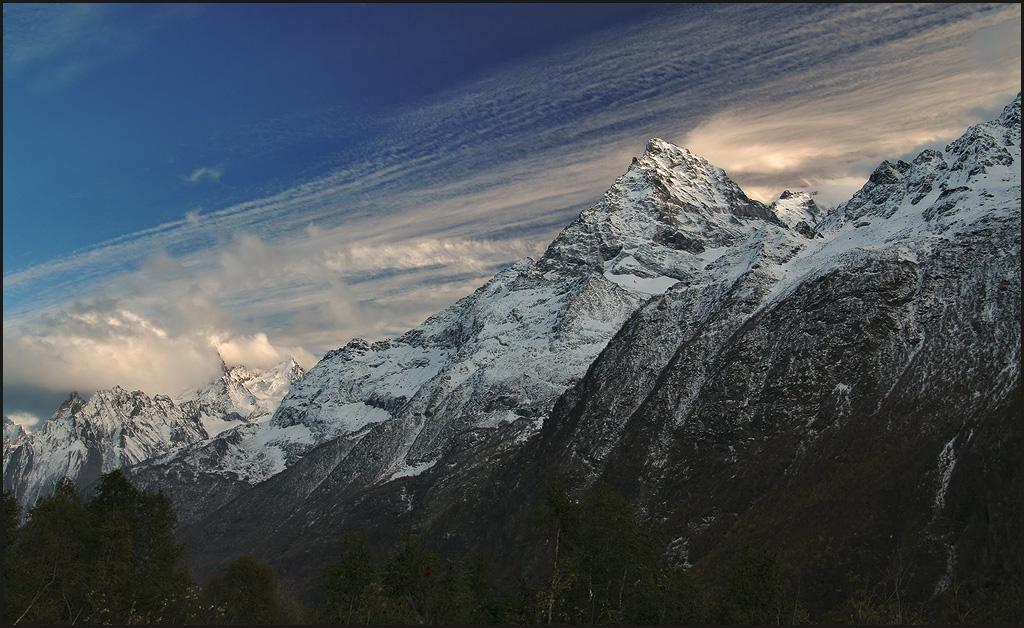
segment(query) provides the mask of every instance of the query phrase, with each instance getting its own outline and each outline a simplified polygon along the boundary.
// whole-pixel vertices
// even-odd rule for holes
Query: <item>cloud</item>
[[[213,168],[202,167],[197,169],[190,175],[184,178],[184,180],[191,183],[195,183],[204,180],[218,181],[222,174],[221,170]]]
[[[5,90],[7,81],[16,78],[27,79],[30,88],[39,91],[59,90],[78,82],[103,65],[129,54],[147,41],[152,33],[172,22],[193,17],[203,10],[199,6],[179,5],[166,5],[143,7],[130,7],[107,4],[73,3],[5,3],[3,8],[4,34],[3,52]]]
[[[994,117],[1020,89],[1020,9],[1018,5],[965,20],[953,20],[896,40],[866,48],[839,61],[772,79],[739,104],[718,110],[686,133],[681,143],[726,170],[751,196],[771,201],[784,189],[819,189],[832,205],[850,198],[881,160],[915,156],[924,148],[940,148],[963,133],[968,126]],[[1018,72],[1006,71],[1015,64]]]
[[[194,336],[170,334],[152,321],[108,303],[85,306],[56,318],[40,320],[33,326],[4,327],[4,386],[26,385],[66,392],[74,390],[86,393],[118,384],[126,388],[143,390],[149,394],[177,394],[200,374],[212,377],[217,372],[218,362],[205,339]]]
[[[1021,37],[1020,4],[1013,4],[1004,8],[1010,12],[1016,12],[1016,19],[1007,19],[986,21],[981,28],[973,33],[970,40],[973,48],[971,57],[983,71],[999,74],[1003,72],[1007,66],[1016,63],[1019,69],[1020,64],[1021,50],[1019,44]]]
[[[491,273],[495,265],[512,259],[519,252],[535,252],[535,248],[514,240],[497,241],[475,241],[456,238],[445,239],[431,238],[412,238],[399,241],[367,244],[359,243],[327,253],[324,258],[324,265],[344,276],[357,278],[364,274],[377,275],[410,270],[424,270],[445,267],[451,274],[460,275],[468,273]]]
[[[317,358],[301,347],[275,344],[266,333],[238,334],[231,331],[179,325],[180,331],[161,323],[156,316],[148,317],[125,308],[123,302],[107,301],[79,305],[75,311],[19,325],[4,325],[4,392],[6,409],[9,393],[21,403],[10,404],[17,411],[35,416],[50,416],[56,409],[55,396],[62,397],[74,390],[85,395],[118,385],[131,390],[140,390],[150,395],[161,394],[176,396],[186,389],[206,383],[219,375],[221,362],[267,368],[293,356],[305,369],[311,367]],[[48,390],[55,394],[40,394]]]
[[[216,336],[211,339],[211,343],[216,349],[227,366],[242,365],[257,368],[270,368],[289,358],[293,358],[307,369],[315,362],[315,358],[311,354],[300,347],[279,347],[272,345],[265,333],[260,332],[249,336],[235,337],[226,337]]]
[[[29,433],[43,421],[39,417],[32,414],[21,412],[13,412],[15,413],[6,414],[5,416],[15,423],[19,425]]]

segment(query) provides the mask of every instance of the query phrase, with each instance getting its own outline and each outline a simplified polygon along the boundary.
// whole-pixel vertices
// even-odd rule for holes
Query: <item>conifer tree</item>
[[[225,610],[224,623],[236,625],[269,625],[277,622],[278,608],[277,583],[273,570],[268,563],[256,559],[250,554],[244,554],[228,566],[222,581],[221,594]]]

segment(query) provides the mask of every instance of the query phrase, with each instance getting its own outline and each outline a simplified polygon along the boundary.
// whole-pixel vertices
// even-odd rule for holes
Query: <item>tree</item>
[[[364,624],[376,622],[383,606],[383,594],[380,582],[380,575],[375,563],[374,556],[367,543],[365,537],[355,536],[346,540],[340,558],[325,569],[325,577],[322,589],[325,606],[325,618],[328,623],[346,625],[359,623]]]
[[[796,609],[786,601],[786,590],[781,563],[777,554],[769,551],[756,551],[748,545],[743,545],[736,557],[726,566],[722,576],[723,594],[718,604],[719,622],[729,624],[777,625],[789,622]]]
[[[137,490],[119,470],[103,475],[89,506],[94,522],[98,549],[94,591],[96,610],[94,619],[101,622],[126,623],[158,623],[183,621],[194,611],[194,582],[184,562],[184,549],[174,538],[177,518],[170,500],[161,491],[145,492]]]
[[[268,563],[256,560],[251,554],[243,554],[228,566],[223,578],[211,577],[204,584],[205,601],[218,609],[222,609],[223,614],[216,623],[223,623],[239,625],[264,625],[276,623],[278,618],[278,601],[276,576]]]
[[[195,610],[194,584],[183,560],[183,549],[173,538],[176,519],[170,501],[161,494],[137,491],[119,471],[103,475],[92,501],[83,501],[75,484],[69,480],[59,482],[52,496],[39,499],[16,535],[5,536],[4,567],[4,623],[182,623],[192,618]],[[9,502],[5,499],[5,518]]]
[[[71,623],[85,620],[92,614],[89,599],[89,572],[92,543],[92,522],[73,482],[66,479],[59,482],[52,497],[41,497],[29,511],[27,521],[19,532],[13,546],[5,549],[4,561],[9,581],[4,592],[4,621],[11,624],[26,623]]]
[[[639,508],[608,489],[595,487],[574,501],[562,487],[553,486],[549,489],[544,509],[537,522],[548,529],[552,557],[550,580],[538,593],[538,620],[549,623],[558,622],[595,624],[604,623],[651,623],[693,621],[695,590],[693,580],[671,563],[660,549],[661,545],[650,527],[644,522]]]
[[[423,548],[418,539],[409,536],[384,565],[382,576],[383,589],[387,598],[386,613],[386,620],[391,623],[437,623],[437,619],[442,613],[439,596],[438,555]]]
[[[4,491],[3,496],[3,550],[5,552],[14,544],[20,521],[20,516],[21,512],[20,505],[17,499],[11,491]]]
[[[11,491],[5,491],[3,497],[3,589],[5,598],[8,591],[13,591],[13,587],[16,581],[13,577],[13,562],[7,559],[13,555],[12,551],[16,541],[20,519],[20,506],[17,499]],[[4,604],[3,624],[10,624],[14,620],[8,618],[7,610],[9,605]]]

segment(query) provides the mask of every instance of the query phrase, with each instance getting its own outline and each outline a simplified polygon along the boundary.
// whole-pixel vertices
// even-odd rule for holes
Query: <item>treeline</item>
[[[622,623],[629,624],[687,623],[701,619],[693,603],[694,583],[684,569],[667,561],[635,507],[607,491],[596,491],[581,501],[572,500],[563,490],[552,489],[543,508],[531,522],[548,541],[540,567],[519,575],[512,589],[497,586],[488,555],[480,555],[449,560],[423,547],[416,538],[407,538],[393,555],[379,560],[361,536],[348,539],[339,559],[327,567],[322,583],[322,620],[332,624],[391,624],[398,623],[511,624],[559,623],[580,624]]]
[[[177,522],[170,500],[161,494],[137,491],[119,471],[104,475],[91,500],[83,501],[75,484],[67,480],[60,482],[52,496],[40,499],[28,512],[25,523],[19,526],[20,508],[10,493],[4,493],[3,624],[110,623],[181,623],[195,618],[196,595],[191,576],[184,562],[184,551],[172,536]]]
[[[826,617],[812,617],[801,603],[799,579],[784,568],[778,554],[741,547],[714,572],[698,574],[665,551],[669,544],[648,525],[637,507],[611,492],[596,488],[577,500],[554,486],[529,524],[539,543],[511,586],[507,577],[499,579],[487,555],[444,557],[410,536],[388,555],[377,555],[363,536],[342,539],[336,559],[323,570],[316,589],[299,594],[280,590],[271,566],[248,555],[240,556],[222,573],[196,583],[186,566],[184,548],[174,540],[176,518],[170,500],[159,492],[137,491],[119,471],[105,474],[90,500],[83,500],[73,483],[62,482],[51,497],[42,499],[22,517],[15,499],[4,494],[3,624],[328,624],[677,624],[912,623],[936,616],[906,597],[904,587],[910,571],[887,574],[873,582],[851,581],[847,603]],[[968,614],[939,613],[945,621],[969,620]]]
[[[10,492],[3,493],[3,624],[274,624],[281,618],[277,582],[270,566],[246,555],[233,562],[222,576],[213,576],[198,586],[186,564],[184,547],[174,539],[177,519],[170,499],[159,491],[151,492],[137,490],[119,470],[103,475],[91,498],[83,501],[77,486],[68,479],[59,483],[52,496],[39,499],[22,520],[20,505]]]
[[[553,489],[532,523],[549,541],[550,561],[543,561],[539,572],[522,575],[514,592],[498,590],[487,555],[460,560],[444,558],[409,536],[390,556],[377,556],[363,537],[343,539],[337,558],[324,569],[319,587],[304,599],[280,592],[271,566],[248,555],[237,558],[224,573],[196,583],[186,565],[184,548],[173,538],[177,521],[170,500],[160,492],[138,491],[119,470],[103,476],[91,499],[85,501],[71,481],[61,482],[52,496],[40,499],[22,518],[15,498],[4,493],[3,624],[278,624],[282,623],[379,624],[682,623],[701,620],[704,614],[693,604],[695,584],[682,567],[669,564],[634,506],[608,492],[598,490],[582,501],[571,500],[563,490]]]

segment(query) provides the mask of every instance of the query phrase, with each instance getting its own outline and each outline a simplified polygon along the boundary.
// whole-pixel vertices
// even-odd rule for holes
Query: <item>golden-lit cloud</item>
[[[31,431],[40,424],[43,419],[35,415],[21,412],[16,412],[4,415],[12,421],[27,431]]]
[[[833,205],[849,198],[864,182],[880,160],[914,156],[926,148],[940,148],[963,133],[968,125],[995,117],[1020,88],[1020,9],[1018,5],[978,16],[973,20],[952,22],[876,47],[869,47],[843,61],[842,67],[824,66],[779,77],[738,105],[719,110],[687,132],[680,143],[726,170],[751,196],[769,202],[785,189],[815,189]]]

